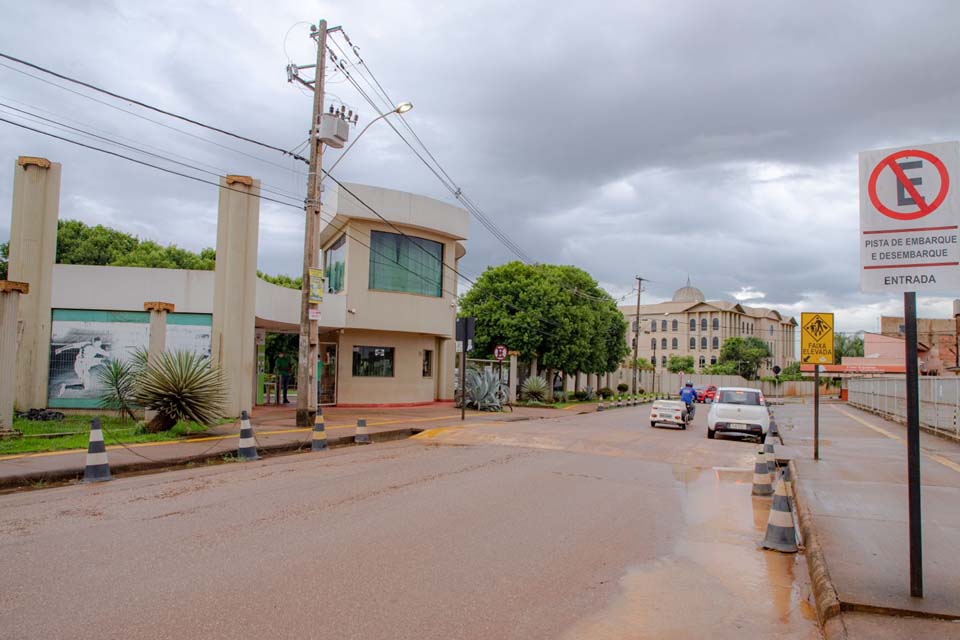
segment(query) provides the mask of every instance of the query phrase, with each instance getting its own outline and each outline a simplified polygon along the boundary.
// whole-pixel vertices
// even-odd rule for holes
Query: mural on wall
[[[108,360],[129,361],[139,349],[147,350],[149,343],[149,312],[118,312],[54,309],[52,321],[49,369],[48,406],[67,408],[95,408],[99,406],[99,396],[102,390],[98,374]],[[168,314],[166,348],[172,351],[189,351],[209,357],[211,346],[211,316],[207,314],[175,314]]]

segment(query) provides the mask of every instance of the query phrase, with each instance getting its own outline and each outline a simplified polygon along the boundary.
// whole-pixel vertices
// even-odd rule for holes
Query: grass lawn
[[[79,449],[87,449],[92,416],[87,415],[68,415],[63,421],[37,421],[15,418],[13,427],[22,432],[25,437],[0,440],[0,455]],[[176,440],[190,434],[205,433],[208,427],[192,422],[181,422],[168,431],[154,434],[137,433],[136,425],[130,419],[122,420],[114,416],[100,416],[106,444],[135,443]],[[61,436],[52,436],[48,434],[66,434]],[[37,437],[46,434],[46,437]]]

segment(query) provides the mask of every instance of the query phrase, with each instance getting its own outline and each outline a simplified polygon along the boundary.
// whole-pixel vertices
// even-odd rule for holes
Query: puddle
[[[677,483],[685,518],[684,528],[677,532],[672,552],[652,562],[630,568],[621,579],[621,589],[607,608],[579,622],[563,637],[567,639],[728,638],[820,639],[805,560],[802,554],[785,554],[757,549],[756,543],[763,538],[771,500],[750,496],[751,473],[743,469],[727,468],[681,472],[675,466],[672,471]]]

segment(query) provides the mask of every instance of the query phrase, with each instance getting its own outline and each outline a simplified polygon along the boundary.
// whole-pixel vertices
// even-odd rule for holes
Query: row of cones
[[[83,482],[104,482],[112,479],[100,418],[93,418],[90,432],[87,456]],[[238,450],[238,457],[245,462],[259,459],[256,441],[247,411],[242,411]],[[311,452],[327,450],[328,446],[322,409],[318,408],[311,443]],[[365,419],[358,419],[354,439],[355,444],[370,444],[371,442]]]
[[[770,549],[788,553],[798,552],[800,540],[792,508],[792,496],[793,490],[791,473],[789,465],[778,469],[771,431],[762,449],[758,451],[754,469],[752,494],[756,496],[773,496],[764,539],[760,546],[765,549]]]
[[[640,403],[639,397],[635,395],[629,395],[625,398],[619,396],[616,401],[611,400],[606,405],[601,397],[599,397],[597,410],[598,412],[612,409],[625,407],[638,406]]]

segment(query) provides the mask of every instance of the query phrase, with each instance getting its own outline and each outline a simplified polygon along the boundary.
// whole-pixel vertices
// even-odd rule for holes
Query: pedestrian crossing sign
[[[834,343],[834,313],[809,313],[803,312],[801,316],[801,364],[835,364]]]

